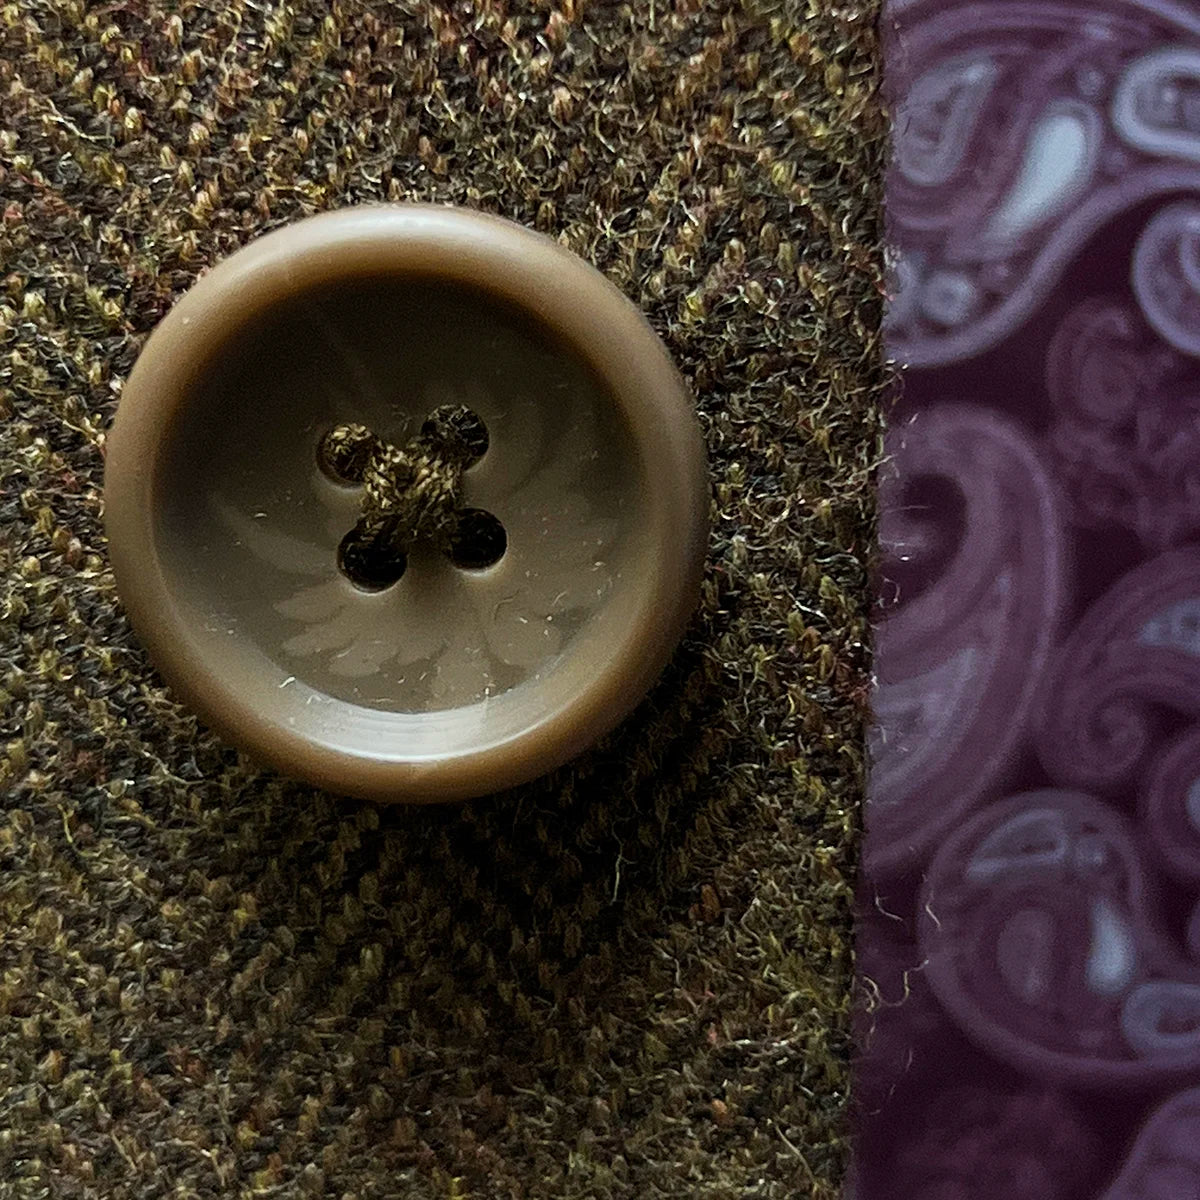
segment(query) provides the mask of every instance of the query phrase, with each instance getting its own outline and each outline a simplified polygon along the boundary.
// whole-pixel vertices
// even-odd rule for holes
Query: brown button
[[[263,762],[328,789],[382,800],[426,801],[474,796],[524,782],[568,760],[629,713],[662,669],[696,603],[708,525],[708,486],[702,438],[683,382],[642,314],[597,272],[561,246],[511,223],[455,209],[380,206],[321,215],[265,236],[213,269],[178,303],[150,338],[126,385],[107,445],[106,524],[117,583],[133,622],[166,680],[206,721]]]

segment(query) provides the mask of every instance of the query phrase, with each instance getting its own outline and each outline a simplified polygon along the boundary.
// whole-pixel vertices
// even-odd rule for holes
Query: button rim
[[[704,441],[686,384],[642,312],[592,266],[554,241],[513,222],[461,208],[414,205],[362,205],[309,217],[264,235],[219,263],[182,296],[150,336],[125,385],[107,441],[104,487],[105,523],[116,586],[136,632],[165,682],[204,723],[253,757],[289,776],[334,792],[380,801],[416,803],[467,799],[528,782],[570,761],[628,716],[662,672],[697,604],[709,532],[709,483]],[[285,724],[285,704],[266,714],[244,701],[196,639],[159,557],[154,518],[161,436],[215,345],[281,295],[363,275],[367,267],[380,274],[431,275],[468,284],[517,305],[585,358],[621,406],[653,495],[647,498],[655,566],[639,616],[596,675],[565,705],[502,741],[432,760],[364,755],[323,744]]]

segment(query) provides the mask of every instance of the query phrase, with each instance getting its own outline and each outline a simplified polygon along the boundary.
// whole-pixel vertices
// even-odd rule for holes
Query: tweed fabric
[[[873,4],[827,0],[601,3],[185,3],[23,0],[0,7],[0,489],[0,1196],[668,1197],[834,1197],[844,1170],[852,970],[850,931],[866,717],[871,471],[879,449],[881,117]],[[463,203],[545,229],[598,266],[650,315],[694,389],[713,462],[715,524],[700,613],[660,686],[614,736],[566,770],[519,790],[458,807],[414,811],[347,801],[263,773],[203,730],[162,686],[131,633],[113,588],[101,525],[104,432],[143,337],[201,270],[263,230],[321,209],[379,198]]]

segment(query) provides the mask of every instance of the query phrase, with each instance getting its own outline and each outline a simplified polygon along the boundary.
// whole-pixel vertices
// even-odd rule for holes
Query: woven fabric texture
[[[825,0],[409,3],[18,0],[0,8],[0,1196],[22,1197],[297,1196],[441,1198],[834,1197],[844,1176],[852,968],[850,933],[868,692],[869,566],[881,391],[881,114],[874,4]],[[714,528],[701,608],[662,684],[613,737],[567,769],[518,791],[439,810],[384,809],[315,792],[258,770],[199,726],[162,686],[131,632],[113,587],[101,524],[104,433],[144,336],[204,268],[271,227],[320,210],[375,199],[454,202],[505,215],[557,237],[600,268],[649,314],[694,389],[713,464]]]

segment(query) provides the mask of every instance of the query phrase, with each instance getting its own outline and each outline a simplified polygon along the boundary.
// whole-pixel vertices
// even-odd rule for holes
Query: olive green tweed
[[[456,2],[21,0],[0,7],[0,1130],[0,1197],[23,1197],[686,1198],[837,1196],[844,1171],[852,961],[850,942],[868,679],[868,575],[881,390],[881,116],[874,0]],[[270,227],[326,208],[377,199],[455,202],[502,214],[552,234],[595,264],[649,314],[695,391],[713,464],[714,528],[700,613],[661,685],[615,736],[566,770],[515,792],[441,810],[378,809],[264,775],[206,732],[166,692],[131,633],[113,587],[101,525],[104,432],[143,338],[202,269]]]

